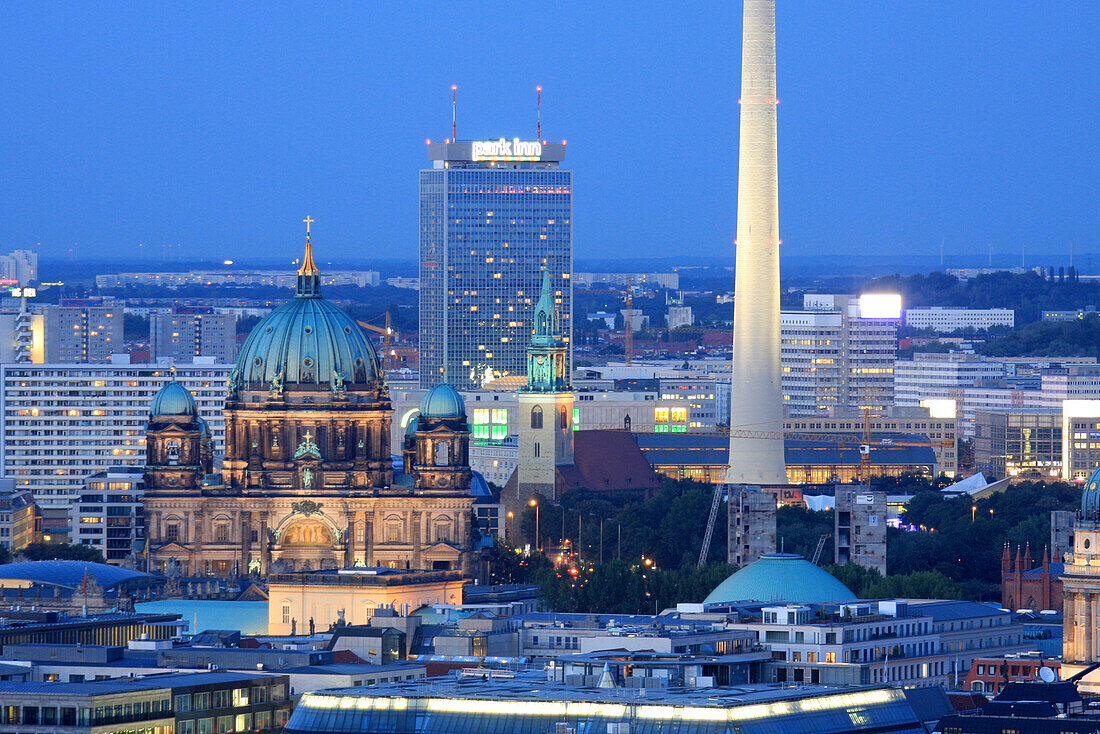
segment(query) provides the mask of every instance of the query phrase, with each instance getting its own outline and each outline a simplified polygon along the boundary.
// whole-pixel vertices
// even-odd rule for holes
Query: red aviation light
[[[429,138],[425,140],[426,145],[431,145],[431,139]]]

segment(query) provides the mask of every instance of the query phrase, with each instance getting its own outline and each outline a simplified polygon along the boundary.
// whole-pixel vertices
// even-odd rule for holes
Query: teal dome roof
[[[243,389],[268,389],[277,376],[288,386],[323,385],[328,390],[335,373],[341,376],[348,390],[376,379],[380,376],[379,363],[373,346],[358,323],[343,310],[319,297],[299,294],[294,299],[276,308],[258,323],[245,342],[237,361],[237,384]]]
[[[463,398],[454,388],[444,382],[429,390],[422,400],[420,406],[420,416],[435,418],[454,418],[467,416]]]
[[[418,428],[418,415],[410,417],[406,426],[404,435],[407,437],[414,436]]]
[[[196,403],[191,393],[180,384],[173,379],[164,386],[154,395],[150,407],[150,413],[154,416],[196,416],[198,412]]]
[[[818,603],[856,600],[856,595],[832,575],[797,554],[777,553],[765,555],[729,576],[705,598],[704,604],[730,603],[747,601],[797,603]]]
[[[1097,468],[1092,474],[1086,482],[1084,490],[1082,494],[1082,515],[1085,520],[1100,520],[1100,468]]]

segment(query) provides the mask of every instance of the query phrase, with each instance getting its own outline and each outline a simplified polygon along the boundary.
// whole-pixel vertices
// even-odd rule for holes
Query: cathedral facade
[[[209,434],[188,391],[172,381],[155,396],[148,425],[145,507],[150,571],[226,577],[359,566],[473,571],[471,550],[475,537],[468,451],[469,431],[462,398],[444,383],[425,396],[421,417],[412,422],[408,442],[416,456],[404,473],[395,473],[389,450],[392,409],[378,358],[364,331],[352,317],[321,297],[319,276],[308,235],[295,298],[261,319],[246,341],[228,383],[225,406],[226,452],[221,472],[214,473]]]

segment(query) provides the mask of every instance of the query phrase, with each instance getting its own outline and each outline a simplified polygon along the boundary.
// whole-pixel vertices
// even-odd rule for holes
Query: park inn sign
[[[542,144],[537,141],[522,141],[516,137],[511,140],[501,138],[495,141],[472,141],[472,157],[473,161],[490,160],[540,160],[542,153]]]

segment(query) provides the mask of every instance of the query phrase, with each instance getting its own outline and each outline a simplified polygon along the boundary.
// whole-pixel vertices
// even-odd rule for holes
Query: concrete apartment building
[[[84,364],[108,362],[113,354],[123,352],[123,330],[124,312],[121,306],[104,306],[99,300],[82,302],[65,302],[57,306],[43,307],[44,327],[45,362],[53,364],[64,363]]]
[[[150,313],[151,352],[154,360],[168,359],[182,363],[191,361],[196,357],[211,357],[218,363],[233,363],[236,359],[236,319],[234,315],[225,313],[216,313],[212,307],[177,307],[168,312]]]
[[[81,492],[88,475],[113,467],[128,466],[136,467],[145,465],[145,427],[152,395],[171,378],[168,365],[91,364],[4,364],[0,366],[0,463],[4,476],[15,480],[17,487],[32,490],[43,516],[44,527],[62,531],[67,527],[71,502]],[[226,383],[232,364],[178,364],[174,378],[194,394],[201,414],[212,431],[216,455],[224,451],[223,407]]]

